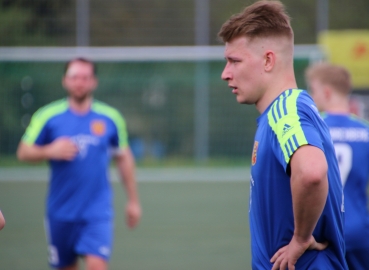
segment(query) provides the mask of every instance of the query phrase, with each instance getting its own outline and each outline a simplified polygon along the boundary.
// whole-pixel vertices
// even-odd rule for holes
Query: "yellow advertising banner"
[[[356,89],[369,89],[369,30],[343,30],[341,31],[326,31],[321,33],[318,38],[318,43],[323,49],[327,57],[327,60],[333,64],[340,65],[348,69],[351,74],[353,86]]]

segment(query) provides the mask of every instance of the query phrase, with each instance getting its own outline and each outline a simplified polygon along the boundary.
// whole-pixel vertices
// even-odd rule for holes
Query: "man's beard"
[[[75,102],[80,104],[84,102],[92,96],[92,94],[90,93],[82,95],[79,96],[76,96],[70,95],[70,99],[71,97]]]

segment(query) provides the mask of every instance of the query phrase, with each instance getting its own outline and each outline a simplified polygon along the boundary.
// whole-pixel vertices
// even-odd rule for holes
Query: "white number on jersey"
[[[58,251],[56,247],[52,245],[49,245],[48,247],[49,255],[48,253],[49,257],[49,263],[54,265],[59,264],[59,260]]]
[[[350,145],[345,143],[335,143],[334,145],[339,167],[342,186],[344,186],[347,180],[347,179],[352,167],[352,149]]]

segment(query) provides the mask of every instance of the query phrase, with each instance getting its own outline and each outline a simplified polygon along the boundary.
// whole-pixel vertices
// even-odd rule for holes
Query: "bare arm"
[[[23,161],[27,161],[34,162],[53,159],[58,160],[71,160],[75,157],[78,152],[78,150],[76,146],[69,138],[65,137],[60,137],[51,143],[47,145],[43,146],[39,146],[34,144],[30,145],[20,141],[17,151],[17,156],[19,160]]]
[[[327,175],[328,165],[323,151],[316,147],[307,145],[302,147],[296,151],[291,160],[291,186],[295,226],[294,237],[300,242],[307,242],[310,240],[313,231],[324,208],[328,194],[328,182]]]
[[[131,151],[129,147],[127,147],[116,157],[116,161],[118,170],[127,195],[126,218],[127,225],[129,228],[133,228],[137,226],[140,220],[141,216],[141,208],[138,194],[136,181],[135,174],[135,163],[134,158]]]
[[[5,219],[1,211],[0,212],[0,229],[1,231],[4,227],[6,222],[5,223]]]
[[[286,246],[278,250],[271,260],[274,264],[272,269],[295,269],[294,266],[301,255],[308,249],[313,249],[322,250],[326,248],[329,243],[317,243],[312,235],[315,227],[324,208],[328,194],[328,182],[327,175],[328,165],[323,151],[316,147],[308,145],[306,145],[299,148],[293,155],[290,162],[291,170],[291,185],[292,199],[294,218],[294,234],[290,243]]]

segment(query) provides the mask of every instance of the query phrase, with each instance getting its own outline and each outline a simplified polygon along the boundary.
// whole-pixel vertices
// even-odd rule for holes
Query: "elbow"
[[[5,226],[6,223],[4,218],[1,213],[0,211],[1,218],[0,216],[0,230],[2,230]]]
[[[31,160],[30,159],[30,147],[26,145],[21,142],[18,147],[16,154],[18,160],[21,161],[33,161]]]
[[[21,161],[32,162],[36,162],[44,160],[43,154],[44,156],[44,151],[39,147],[26,145],[21,143],[18,148],[16,154],[18,160]]]
[[[24,153],[21,149],[18,149],[16,153],[17,159],[20,161],[26,161],[26,157]]]

